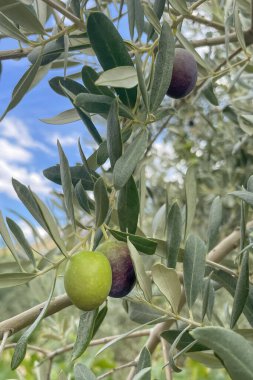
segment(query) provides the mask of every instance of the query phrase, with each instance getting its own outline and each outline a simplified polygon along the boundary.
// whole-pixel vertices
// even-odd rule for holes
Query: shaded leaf
[[[92,113],[105,114],[107,115],[110,109],[110,107],[113,101],[113,98],[109,96],[104,95],[88,94],[82,93],[78,95],[77,96],[74,101],[74,105],[83,109],[87,112]],[[130,110],[125,106],[121,104],[119,104],[119,115],[133,120],[133,116]]]
[[[28,273],[18,272],[17,273],[13,272],[11,273],[1,273],[0,276],[0,288],[5,288],[22,285],[27,283],[36,277],[36,274],[32,273]]]
[[[173,344],[173,343],[177,337],[181,334],[180,340],[177,343],[177,349],[180,351],[184,349],[195,341],[191,335],[189,331],[184,331],[182,334],[182,330],[169,330],[161,333],[161,335],[169,344]],[[197,342],[189,348],[188,352],[193,352],[204,351],[208,350],[207,346],[204,345]]]
[[[246,202],[248,205],[253,206],[253,193],[249,191],[243,190],[241,191],[235,191],[228,194],[234,196]]]
[[[151,380],[151,355],[147,347],[143,347],[143,348],[140,353],[136,368],[136,374],[140,374],[140,373],[143,369],[147,369],[147,372],[142,375],[141,379],[146,380]]]
[[[140,56],[141,55],[136,54],[135,56],[136,64],[136,69],[138,78],[138,82],[140,90],[142,96],[143,102],[148,113],[149,111],[149,96],[146,85],[144,75],[142,69],[142,62]]]
[[[99,74],[91,67],[87,66],[84,66],[82,70],[82,79],[84,84],[90,93],[94,94],[103,95],[114,97],[115,96],[112,90],[107,87],[103,86],[97,86],[95,83],[98,78],[99,78]]]
[[[160,105],[168,89],[171,80],[174,58],[174,52],[175,48],[174,37],[170,27],[168,23],[164,22],[161,32],[159,43],[158,52],[155,64],[155,69],[154,76],[151,88],[150,101],[150,107],[152,112],[156,111]]]
[[[64,195],[64,201],[66,208],[67,214],[75,230],[76,227],[74,210],[73,201],[73,188],[71,174],[68,161],[59,141],[58,139],[57,141],[58,151],[60,159],[60,170],[61,182]]]
[[[180,209],[177,202],[174,202],[170,209],[169,210],[167,218],[167,237],[166,241],[167,261],[167,266],[173,268],[177,267],[176,266],[178,253],[179,253],[180,245],[182,237],[182,217]]]
[[[99,178],[96,182],[94,186],[95,209],[96,215],[96,227],[98,227],[102,224],[103,224],[106,218],[107,214],[109,210],[109,200],[106,187],[102,178]]]
[[[104,70],[108,70],[120,66],[132,66],[133,64],[129,54],[122,38],[110,19],[106,17],[103,13],[97,12],[90,14],[87,21],[87,30],[92,48],[93,48],[100,63]],[[118,88],[116,90],[122,102],[131,108],[134,107],[136,101],[137,91],[136,87],[129,90]]]
[[[2,238],[6,245],[9,249],[17,263],[19,268],[22,272],[22,266],[17,251],[14,245],[10,235],[7,228],[1,211],[0,212],[0,236],[2,236]]]
[[[185,179],[185,185],[186,207],[186,213],[185,230],[184,239],[186,239],[190,230],[194,217],[196,208],[197,196],[196,182],[195,175],[195,168],[192,166],[188,168]]]
[[[81,314],[80,318],[79,323],[76,340],[73,348],[72,355],[72,360],[75,360],[84,353],[90,342],[93,336],[94,327],[96,318],[98,313],[98,309],[90,311]]]
[[[11,231],[23,249],[29,259],[35,268],[36,265],[32,249],[29,244],[25,237],[25,236],[22,230],[17,223],[10,218],[6,218],[7,223]]]
[[[111,103],[111,104],[107,120],[107,148],[112,170],[116,162],[120,157],[122,154],[122,142],[120,126],[118,115],[119,110],[118,109],[118,103],[116,99]]]
[[[35,47],[28,55],[27,57],[29,61],[33,64],[34,64],[40,55],[42,56],[41,61],[41,66],[46,65],[54,61],[55,60],[63,53],[64,49],[64,39],[65,38],[61,37],[59,39],[48,42],[43,48],[40,46]]]
[[[177,273],[174,269],[165,267],[163,264],[158,263],[152,266],[152,277],[154,282],[158,287],[163,295],[166,297],[170,304],[174,313],[177,314],[181,296],[181,287],[179,279]]]
[[[220,226],[222,221],[222,203],[220,197],[216,197],[213,201],[211,207],[209,218],[208,233],[208,243],[207,247],[208,251],[209,251],[216,245]]]
[[[221,270],[217,271],[213,271],[212,278],[218,282],[234,297],[237,283],[237,279],[228,273]],[[250,283],[249,288],[249,293],[243,311],[243,313],[247,319],[251,326],[253,326],[253,312],[252,308],[253,298],[253,287]]]
[[[83,188],[86,190],[93,190],[94,186],[94,182],[92,178],[85,168],[81,165],[75,165],[77,166],[70,167],[70,170],[72,182],[73,186],[76,186],[79,181],[81,180]],[[60,166],[61,165],[55,165],[44,170],[43,173],[46,178],[55,183],[61,185]]]
[[[135,272],[138,284],[140,288],[143,292],[144,296],[147,301],[150,301],[152,297],[152,286],[151,281],[150,279],[146,273],[142,259],[138,252],[134,246],[128,238],[127,243],[130,253],[134,267]]]
[[[119,223],[121,231],[126,232],[126,231],[131,234],[135,234],[137,228],[139,212],[140,207],[139,202],[139,197],[137,188],[133,177],[131,177],[126,184],[119,192],[117,208],[118,208],[118,215]]]
[[[140,324],[150,322],[155,319],[164,317],[164,313],[154,308],[150,303],[146,302],[142,302],[138,300],[131,299],[124,302],[128,303],[127,304],[127,310],[129,318],[133,321]]]
[[[110,233],[118,240],[127,242],[127,238],[129,237],[129,239],[136,249],[141,252],[146,254],[151,255],[155,253],[157,245],[157,243],[155,240],[146,238],[141,236],[134,235],[127,233],[122,232],[111,229],[109,229]]]
[[[91,211],[90,208],[90,201],[88,196],[86,192],[83,187],[81,180],[79,180],[75,187],[75,194],[79,204],[83,209],[85,211],[86,211],[89,215]]]
[[[122,188],[127,182],[133,173],[139,161],[144,154],[146,150],[148,142],[148,134],[146,130],[144,130],[139,132],[135,139],[129,144],[122,156],[118,159],[114,167],[113,175],[114,185],[116,189]]]
[[[251,380],[253,371],[253,361],[252,363],[253,350],[252,345],[240,335],[230,330],[225,329],[221,327],[203,327],[194,329],[191,333],[194,338],[214,351],[222,361],[232,380],[237,380],[241,378],[245,380]]]
[[[19,0],[8,0],[8,6],[6,6],[6,0],[0,0],[1,11],[16,24],[17,24],[26,30],[26,31],[33,32],[40,34],[44,34],[44,30],[43,26],[38,19],[34,11],[33,7],[27,5],[23,2]]]
[[[232,329],[235,325],[241,314],[242,313],[248,297],[249,291],[249,255],[248,251],[244,253],[243,254],[243,255],[239,277],[237,281],[234,297],[233,305],[231,315],[230,328]]]
[[[28,41],[27,37],[18,29],[12,21],[1,12],[0,13],[0,29],[1,33],[6,34],[6,35],[19,41],[21,41],[27,43]]]
[[[209,276],[207,279],[204,279],[204,285],[202,295],[203,300],[202,307],[202,321],[203,321],[206,314],[207,314],[208,319],[211,320],[214,304],[215,293],[212,281],[211,280]]]
[[[157,17],[158,21],[160,20],[163,14],[166,0],[155,0],[153,7],[153,10]],[[148,41],[152,36],[154,32],[154,29],[151,24],[148,29],[147,36]]]
[[[78,363],[74,366],[74,372],[75,380],[95,380],[97,379],[94,373],[87,367],[84,364]]]
[[[108,308],[106,304],[98,313],[95,320],[93,331],[92,338],[93,338],[104,320],[107,314],[108,310]]]
[[[191,309],[196,300],[199,293],[202,287],[205,271],[206,247],[203,241],[198,237],[190,234],[186,242],[183,263],[184,282],[185,288],[186,298],[188,306]]]

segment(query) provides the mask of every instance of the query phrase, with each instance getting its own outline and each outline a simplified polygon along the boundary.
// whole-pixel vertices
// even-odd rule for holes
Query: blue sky
[[[59,139],[71,165],[80,161],[77,145],[77,141],[80,136],[85,154],[90,155],[95,144],[92,139],[85,131],[85,127],[81,122],[77,122],[65,125],[56,126],[43,123],[39,119],[51,117],[71,107],[70,102],[65,98],[54,93],[48,84],[48,80],[57,75],[63,75],[63,70],[51,70],[37,86],[27,93],[18,106],[11,110],[0,124],[0,209],[4,215],[17,219],[8,209],[13,209],[22,214],[35,224],[33,219],[19,200],[12,187],[11,181],[12,177],[29,186],[47,202],[50,192],[54,185],[44,177],[42,171],[46,168],[59,162],[58,153],[56,143]],[[26,58],[22,59],[3,61],[3,68],[0,80],[0,115],[4,111],[10,100],[13,89],[30,64]],[[18,49],[18,43],[10,38],[0,41],[0,50]],[[126,16],[119,27],[125,38],[129,38]],[[103,135],[106,130],[99,120],[95,120],[96,125]],[[77,72],[77,66],[68,70],[67,74]]]

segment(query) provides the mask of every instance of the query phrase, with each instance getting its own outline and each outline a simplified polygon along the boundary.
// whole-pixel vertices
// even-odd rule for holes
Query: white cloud
[[[31,135],[28,128],[23,121],[15,117],[6,117],[0,124],[0,136],[8,139],[22,147],[31,148],[36,148],[41,150],[47,153],[50,153],[50,150],[43,144],[35,140]]]
[[[33,148],[37,152],[38,149],[48,153],[51,151],[45,145],[36,141],[31,135],[27,126],[20,119],[7,117],[0,124],[0,193],[3,193],[12,198],[17,198],[11,182],[12,177],[18,180],[26,185],[30,185],[35,192],[41,194],[48,194],[51,189],[46,179],[39,173],[33,169],[33,171],[29,169],[28,165],[33,161]]]
[[[60,143],[63,147],[73,146],[76,146],[77,148],[78,140],[79,136],[77,134],[75,135],[63,135],[56,133],[54,133],[47,136],[47,142],[55,146],[56,146],[57,142],[58,139]]]
[[[15,178],[22,183],[28,186],[29,185],[35,193],[44,194],[48,194],[52,188],[49,185],[47,180],[41,175],[36,172],[31,172],[24,166],[17,165],[16,163],[8,163],[1,159],[0,160],[0,174],[1,172],[0,181],[0,193],[5,193],[8,197],[16,198],[16,194],[12,186],[11,177]]]

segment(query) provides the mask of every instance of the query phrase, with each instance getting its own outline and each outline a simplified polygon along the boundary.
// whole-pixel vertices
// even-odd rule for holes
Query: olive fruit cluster
[[[82,310],[88,311],[96,308],[102,304],[108,296],[119,298],[126,296],[133,289],[136,279],[134,269],[127,244],[123,242],[113,241],[108,240],[100,245],[96,251],[82,251],[75,254],[70,258],[65,268],[64,281],[64,286],[67,294],[75,306]]]

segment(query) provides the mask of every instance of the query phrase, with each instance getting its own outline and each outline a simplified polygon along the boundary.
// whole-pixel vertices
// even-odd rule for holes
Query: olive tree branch
[[[232,251],[237,248],[240,242],[241,233],[240,228],[236,228],[232,233],[225,238],[219,243],[208,253],[207,258],[210,261],[219,263],[221,261]],[[174,320],[170,320],[157,324],[151,331],[148,339],[146,343],[146,346],[152,355],[155,350],[157,346],[160,342],[160,336],[163,331],[169,330],[174,323]],[[186,301],[185,292],[183,291],[181,295],[178,311],[180,312]],[[134,369],[130,371],[127,380],[132,380],[134,376]],[[250,221],[247,225],[247,230],[253,227],[253,221]],[[134,360],[138,361],[138,357]]]
[[[97,380],[101,380],[109,376],[114,374],[117,371],[121,370],[125,368],[134,367],[136,367],[137,363],[134,361],[130,361],[132,362],[129,362],[120,366],[116,367],[113,369],[97,377]]]
[[[160,339],[161,343],[162,350],[163,356],[163,360],[165,365],[164,369],[165,373],[165,376],[166,380],[172,380],[173,378],[172,371],[169,365],[168,366],[169,358],[169,343],[163,338]]]

